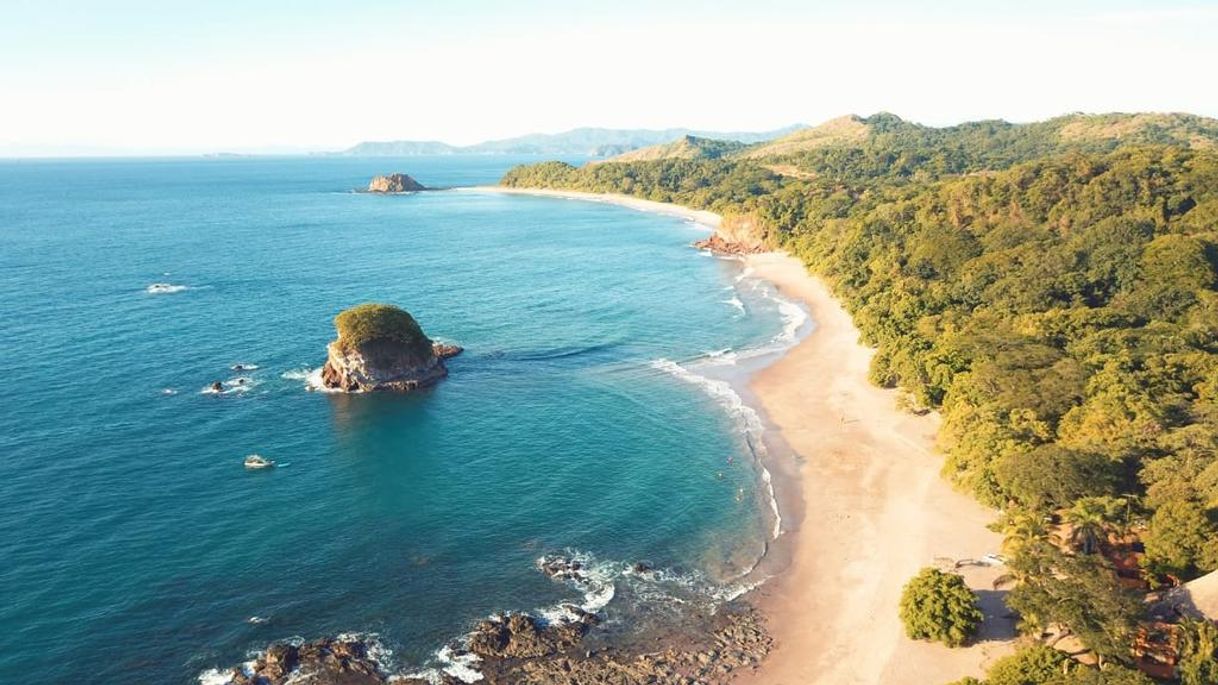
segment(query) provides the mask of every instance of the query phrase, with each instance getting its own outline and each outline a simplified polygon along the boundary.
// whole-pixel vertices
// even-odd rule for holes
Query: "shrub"
[[[943,572],[927,566],[904,587],[900,604],[900,616],[909,637],[943,642],[952,647],[963,645],[976,631],[983,618],[983,614],[978,607],[976,595],[970,590],[959,575]]]
[[[986,685],[1041,685],[1051,681],[1063,673],[1063,663],[1067,658],[1063,653],[1044,645],[1036,645],[1018,651],[995,662],[989,670]]]

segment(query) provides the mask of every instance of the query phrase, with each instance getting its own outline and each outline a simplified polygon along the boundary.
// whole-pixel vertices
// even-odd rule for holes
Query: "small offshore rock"
[[[368,187],[368,192],[377,193],[397,193],[421,191],[427,188],[408,175],[400,173],[392,173],[392,174],[377,176],[372,179]]]

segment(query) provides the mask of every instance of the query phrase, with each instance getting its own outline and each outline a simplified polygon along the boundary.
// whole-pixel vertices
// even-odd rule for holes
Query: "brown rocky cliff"
[[[345,345],[336,340],[327,346],[328,358],[322,370],[322,382],[327,387],[350,392],[391,391],[408,391],[432,385],[448,375],[444,359],[460,353],[461,347],[435,342],[421,353],[394,340],[376,339],[354,346]]]
[[[771,249],[766,236],[766,231],[760,220],[753,214],[725,215],[717,230],[709,237],[692,244],[696,248],[709,250],[715,253],[736,255],[762,253]]]

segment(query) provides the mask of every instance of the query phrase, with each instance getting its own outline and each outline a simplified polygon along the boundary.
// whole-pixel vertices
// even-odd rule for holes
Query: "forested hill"
[[[675,141],[658,145],[641,148],[627,152],[603,161],[620,163],[669,159],[718,159],[743,150],[749,147],[746,143],[732,140],[719,140],[688,135]]]
[[[1130,589],[1129,568],[1118,583],[1114,562],[1134,560],[1146,587],[1173,584],[1218,568],[1218,153],[1215,120],[1185,115],[1070,116],[1024,127],[989,121],[936,130],[880,115],[857,121],[867,132],[837,119],[835,138],[796,150],[777,140],[780,157],[754,157],[760,146],[720,159],[672,159],[573,168],[556,162],[518,168],[506,174],[503,184],[624,193],[754,218],[770,244],[793,252],[830,283],[869,343],[878,348],[871,373],[875,383],[902,388],[912,410],[938,409],[944,417],[940,437],[946,455],[945,476],[1001,511],[1012,573],[1020,582],[1007,599],[1031,632],[1055,623],[1067,626],[1089,648],[1111,662],[1132,664],[1131,645],[1146,607]],[[1209,660],[1218,675],[1218,654],[1193,654]],[[817,139],[814,129],[790,138]]]
[[[889,181],[936,178],[948,175],[1005,168],[1020,162],[1062,152],[1101,152],[1132,144],[1160,144],[1205,149],[1218,149],[1218,120],[1186,114],[1075,114],[1029,124],[1015,124],[998,120],[973,122],[942,128],[919,125],[885,112],[865,118],[851,115],[750,145],[700,140],[696,146],[682,140],[641,149],[607,160],[621,162],[681,158],[728,158],[757,161],[772,170],[799,177],[818,175],[840,180],[885,179]]]

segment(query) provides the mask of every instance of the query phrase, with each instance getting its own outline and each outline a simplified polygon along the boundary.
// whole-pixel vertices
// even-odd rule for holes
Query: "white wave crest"
[[[242,376],[223,381],[221,383],[221,389],[216,389],[210,384],[204,387],[200,392],[202,394],[225,395],[234,394],[242,394],[248,392],[259,385],[259,381],[249,377]]]
[[[214,668],[203,671],[198,677],[198,681],[200,685],[227,685],[232,682],[232,675],[231,671],[223,671]]]
[[[313,369],[308,367],[304,367],[299,369],[290,370],[281,374],[282,379],[289,380],[304,381],[305,389],[311,391],[327,393],[338,393],[343,391],[339,389],[327,387],[322,380],[322,368]]]
[[[743,302],[736,295],[730,298],[721,302],[731,305],[735,309],[742,315],[746,314],[746,310]]]
[[[568,556],[572,562],[578,563],[579,569],[561,577],[560,579],[582,593],[582,602],[577,606],[585,612],[598,613],[610,603],[616,594],[615,578],[621,575],[623,569],[621,565],[598,561],[590,554],[579,552],[571,552]],[[579,617],[569,609],[570,603],[562,602],[555,606],[541,609],[537,613],[550,622],[558,622],[575,620]],[[545,555],[537,559],[538,568],[542,568],[550,558]]]
[[[434,668],[429,668],[405,674],[401,679],[422,679],[433,685],[443,685],[446,675],[465,683],[473,683],[482,680],[484,676],[477,670],[476,666],[482,659],[476,655],[468,652],[458,652],[450,646],[444,646],[433,655],[438,666]],[[400,680],[395,677],[391,681]]]
[[[723,348],[723,349],[711,351],[706,353],[704,358],[706,363],[714,365],[735,365],[739,358],[739,354],[731,348]]]
[[[795,343],[798,333],[808,319],[806,311],[797,303],[779,295],[774,294],[769,296],[777,302],[778,310],[783,322],[783,329],[775,338],[775,342],[780,342],[786,344]]]

